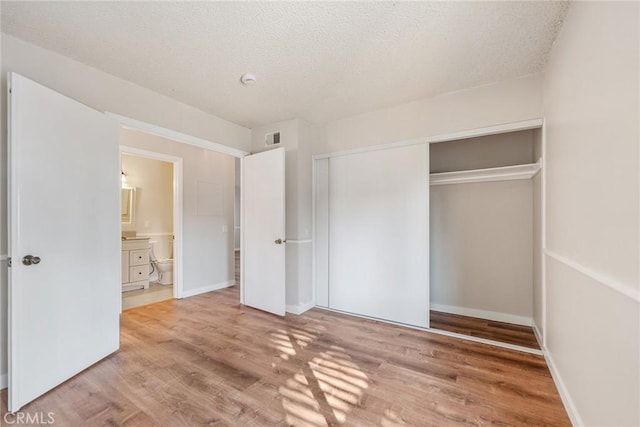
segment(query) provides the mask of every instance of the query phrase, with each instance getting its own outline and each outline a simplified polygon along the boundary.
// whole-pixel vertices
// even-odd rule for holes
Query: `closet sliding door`
[[[333,309],[416,326],[429,327],[429,152],[427,143],[413,145],[330,157],[328,161],[328,277],[328,306]]]

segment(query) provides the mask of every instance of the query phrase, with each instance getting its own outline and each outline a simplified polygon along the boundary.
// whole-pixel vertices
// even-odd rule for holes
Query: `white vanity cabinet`
[[[122,272],[122,291],[128,291],[142,288],[147,289],[149,286],[149,238],[130,238],[122,241],[122,256],[121,260]]]

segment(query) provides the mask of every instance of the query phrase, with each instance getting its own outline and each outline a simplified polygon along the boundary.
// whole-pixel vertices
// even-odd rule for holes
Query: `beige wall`
[[[173,229],[173,167],[172,163],[130,155],[122,154],[121,159],[121,166],[126,175],[126,184],[135,188],[134,218],[132,224],[122,224],[122,230],[135,230],[138,234],[153,233],[172,233]]]
[[[435,173],[468,170],[498,167],[534,163],[538,159],[533,157],[532,130],[513,132],[432,144],[430,146],[430,172]]]
[[[547,67],[544,88],[546,167],[546,302],[547,306],[546,333],[547,346],[560,390],[565,392],[575,423],[593,426],[640,426],[640,317],[638,293],[640,289],[640,130],[639,67],[640,37],[639,23],[640,7],[639,2],[574,2],[569,9],[565,22],[552,51]]]
[[[433,309],[471,315],[524,324],[530,323],[532,315],[532,180],[507,181],[431,186],[430,203],[430,256],[431,262],[430,277],[431,303]],[[475,313],[468,310],[481,311],[487,313]]]

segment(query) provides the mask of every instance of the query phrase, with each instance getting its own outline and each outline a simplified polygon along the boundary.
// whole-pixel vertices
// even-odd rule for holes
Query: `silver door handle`
[[[27,266],[31,265],[35,265],[39,264],[41,260],[38,256],[27,255],[22,258],[22,263]]]
[[[281,244],[286,243],[286,239],[284,240],[279,238],[275,240],[275,244]]]

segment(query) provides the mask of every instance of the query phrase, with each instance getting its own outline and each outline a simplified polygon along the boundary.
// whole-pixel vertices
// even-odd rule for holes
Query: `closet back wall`
[[[531,179],[432,186],[430,200],[431,269],[430,273],[431,309],[529,325],[532,317],[532,282],[533,188]],[[476,169],[534,163],[532,131],[523,131],[431,145],[431,173]]]

